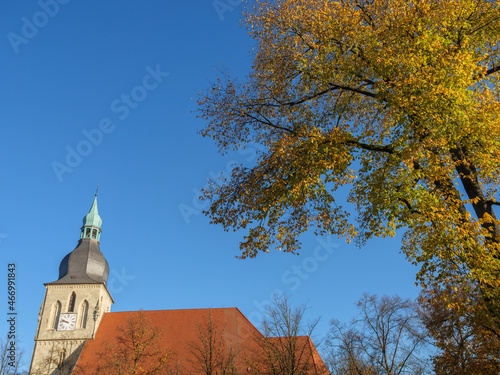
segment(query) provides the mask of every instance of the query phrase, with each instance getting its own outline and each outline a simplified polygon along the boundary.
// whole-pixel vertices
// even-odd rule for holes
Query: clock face
[[[65,331],[74,330],[76,325],[76,320],[77,314],[75,313],[65,313],[60,315],[60,317],[57,330],[60,331]]]

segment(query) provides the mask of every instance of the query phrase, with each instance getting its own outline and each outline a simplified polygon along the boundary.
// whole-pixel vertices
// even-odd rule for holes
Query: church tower
[[[94,337],[103,314],[110,311],[113,300],[106,286],[109,273],[109,266],[99,247],[102,221],[98,213],[96,194],[89,212],[84,218],[79,241],[77,247],[63,258],[60,264],[58,280],[45,284],[46,288],[45,296],[40,310],[33,354],[29,374],[34,375],[56,375],[69,374],[76,362],[86,340]]]

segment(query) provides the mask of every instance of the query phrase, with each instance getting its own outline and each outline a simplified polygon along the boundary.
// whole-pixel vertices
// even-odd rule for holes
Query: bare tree
[[[249,371],[254,374],[265,375],[302,375],[307,374],[322,375],[328,373],[324,364],[316,352],[310,336],[318,322],[319,318],[307,323],[303,320],[306,309],[306,305],[293,308],[287,295],[281,297],[274,295],[272,304],[268,309],[262,324],[263,335],[258,334],[255,338],[256,348],[248,361],[249,365]]]
[[[7,334],[6,340],[0,339],[0,375],[16,375],[24,373],[19,370],[19,368],[22,362],[24,351],[18,348],[19,342],[13,342]]]
[[[359,344],[360,337],[356,329],[349,327],[335,319],[331,319],[331,328],[327,342],[329,349],[327,360],[328,366],[332,375],[377,375],[379,374],[372,362],[363,355],[363,351]]]
[[[163,333],[160,327],[154,326],[145,313],[141,310],[128,318],[123,326],[119,327],[117,335],[105,344],[105,349],[97,354],[96,363],[97,369],[83,368],[78,368],[76,373],[81,374],[120,375],[148,375],[170,373],[171,369],[172,361],[175,356],[173,353],[162,345],[162,339]]]
[[[374,295],[365,294],[358,302],[359,315],[349,325],[345,325],[336,320],[332,320],[327,342],[330,353],[329,361],[332,373],[336,375],[421,375],[426,373],[427,365],[423,351],[427,344],[425,337],[425,329],[421,323],[419,315],[413,302],[408,299],[404,300],[397,296],[379,298]]]
[[[55,375],[67,375],[72,374],[77,360],[83,346],[83,344],[77,349],[73,351],[67,349],[65,341],[60,341],[52,344],[48,353],[39,363],[37,368],[32,368],[31,371],[34,375],[44,375],[48,374]],[[67,352],[71,352],[71,355],[67,356]]]
[[[197,374],[212,375],[232,375],[236,374],[236,366],[235,362],[237,354],[237,350],[233,347],[229,347],[224,339],[225,326],[221,326],[218,318],[214,317],[211,311],[209,310],[203,322],[196,323],[197,336],[197,340],[193,342],[188,343],[189,349],[191,356],[188,360],[192,365]]]

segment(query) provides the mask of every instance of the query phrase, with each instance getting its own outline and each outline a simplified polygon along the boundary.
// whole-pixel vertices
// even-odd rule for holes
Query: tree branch
[[[351,139],[346,141],[346,144],[357,146],[362,149],[370,151],[381,152],[385,152],[391,154],[395,154],[396,152],[391,145],[376,145],[364,143],[353,139]]]
[[[414,209],[408,201],[404,198],[398,198],[398,200],[405,204],[405,205],[409,210],[411,213],[422,214],[419,210]]]
[[[293,134],[294,133],[291,129],[277,125],[273,123],[268,119],[261,115],[264,119],[260,119],[257,117],[247,112],[242,113],[247,117],[253,120],[262,124],[267,125],[276,129],[282,130]]]
[[[355,88],[343,85],[333,84],[330,85],[334,87],[334,88],[341,89],[348,91],[354,92],[359,94],[373,98],[377,98],[378,97],[377,94],[373,93],[369,91],[358,89],[360,88]]]
[[[500,64],[499,66],[493,67],[487,70],[485,75],[489,75],[497,72],[500,71]]]

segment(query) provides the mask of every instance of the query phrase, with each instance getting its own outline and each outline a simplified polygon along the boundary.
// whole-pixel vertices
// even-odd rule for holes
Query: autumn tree
[[[419,299],[419,305],[422,317],[428,332],[428,336],[432,339],[438,350],[433,360],[435,374],[460,375],[493,375],[500,374],[500,340],[486,325],[481,323],[483,317],[477,316],[478,312],[473,306],[478,301],[478,296],[472,294],[465,289],[457,290],[447,288],[443,290],[434,289],[423,291]]]
[[[192,365],[195,374],[214,375],[232,375],[236,374],[236,364],[237,348],[230,347],[225,339],[225,327],[221,325],[219,319],[213,316],[211,311],[209,310],[203,322],[198,322],[194,328],[197,332],[197,340],[188,343],[190,355],[188,360]]]
[[[254,63],[247,79],[241,82],[224,73],[199,100],[199,114],[207,123],[201,134],[212,138],[223,153],[253,142],[260,146],[256,165],[235,167],[225,186],[215,181],[204,195],[212,202],[207,212],[213,223],[223,224],[223,228],[248,231],[241,244],[242,257],[252,257],[273,247],[295,253],[300,247],[299,234],[312,229],[318,235],[334,234],[363,244],[372,237],[394,236],[398,228],[404,231],[402,250],[410,261],[421,266],[417,277],[423,285],[471,285],[480,289],[480,305],[491,317],[490,325],[500,334],[500,223],[494,210],[500,205],[498,197],[500,152],[499,82],[500,10],[497,0],[263,0],[247,11],[245,23],[256,44]],[[350,210],[336,199],[335,191],[344,186],[350,186],[348,201],[357,210],[357,221],[350,218]]]
[[[306,305],[293,307],[288,296],[280,296],[274,294],[272,304],[268,308],[262,323],[262,333],[255,336],[255,348],[247,359],[249,373],[259,375],[324,375],[329,374],[319,356],[315,357],[315,353],[310,336],[319,320],[319,318],[307,323],[303,318],[306,311]]]
[[[333,375],[421,375],[429,373],[427,367],[425,349],[427,345],[425,338],[426,332],[414,303],[408,299],[404,300],[397,296],[393,297],[380,297],[364,294],[357,304],[359,313],[348,325],[342,323],[335,319],[331,320],[331,328],[328,335],[327,344],[329,351],[329,364]]]
[[[118,332],[115,337],[106,342],[104,350],[98,353],[96,360],[96,370],[87,368],[78,368],[75,374],[91,374],[96,373],[104,375],[148,375],[169,373],[175,356],[172,352],[164,347],[161,342],[163,334],[161,327],[154,326],[145,313],[141,310],[133,314],[126,320],[125,324],[119,327]]]

